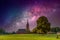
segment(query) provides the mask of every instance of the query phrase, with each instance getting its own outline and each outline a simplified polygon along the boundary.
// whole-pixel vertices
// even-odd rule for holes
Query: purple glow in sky
[[[60,15],[60,3],[51,1],[50,2],[46,1],[42,0],[44,1],[38,1],[40,0],[36,1],[32,1],[34,2],[30,1],[27,1],[27,4],[22,4],[18,7],[21,7],[21,5],[23,10],[22,11],[20,10],[21,8],[18,10],[22,12],[15,13],[17,14],[19,13],[19,14],[16,18],[15,16],[15,20],[13,20],[9,25],[8,23],[7,27],[3,28],[7,31],[10,32],[17,31],[18,29],[22,29],[26,28],[26,23],[28,18],[28,20],[30,28],[31,31],[35,26],[36,28],[37,23],[36,25],[36,21],[39,17],[44,16],[46,16],[51,24],[51,27],[59,27],[60,25],[60,20],[59,22],[60,18],[59,19]],[[19,1],[19,3],[20,3],[20,2]],[[24,6],[24,7],[23,8],[23,6]],[[22,14],[21,15],[21,13],[22,13]]]

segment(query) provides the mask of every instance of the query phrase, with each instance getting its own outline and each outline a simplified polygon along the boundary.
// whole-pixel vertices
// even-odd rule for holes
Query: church
[[[29,24],[28,20],[27,19],[26,28],[27,29],[17,29],[19,30],[15,33],[19,34],[23,34],[30,33]]]

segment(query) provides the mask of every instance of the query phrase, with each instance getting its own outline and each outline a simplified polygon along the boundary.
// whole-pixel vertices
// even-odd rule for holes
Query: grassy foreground
[[[56,36],[56,34],[47,34],[49,35],[45,34],[47,35],[41,34],[12,34],[10,35],[0,35],[0,40],[60,40],[60,38],[57,39]]]

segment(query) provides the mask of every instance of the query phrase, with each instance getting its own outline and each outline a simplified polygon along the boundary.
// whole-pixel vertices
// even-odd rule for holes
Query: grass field
[[[0,40],[60,40],[60,38],[57,39],[56,36],[56,34],[47,34],[49,35],[45,34],[46,35],[42,34],[12,34],[10,35],[0,35]]]

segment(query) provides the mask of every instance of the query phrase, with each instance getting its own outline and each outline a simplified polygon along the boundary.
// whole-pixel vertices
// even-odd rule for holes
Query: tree
[[[56,33],[59,32],[60,32],[60,28],[58,27],[55,27],[51,28],[51,31]]]
[[[0,34],[5,34],[5,31],[2,29],[0,29]]]
[[[14,32],[12,32],[12,34],[17,34]]]
[[[45,16],[41,16],[41,18],[40,16],[36,22],[37,22],[37,28],[36,26],[33,30],[33,32],[38,33],[48,33],[46,32],[50,31],[50,23],[49,23],[47,18]]]

